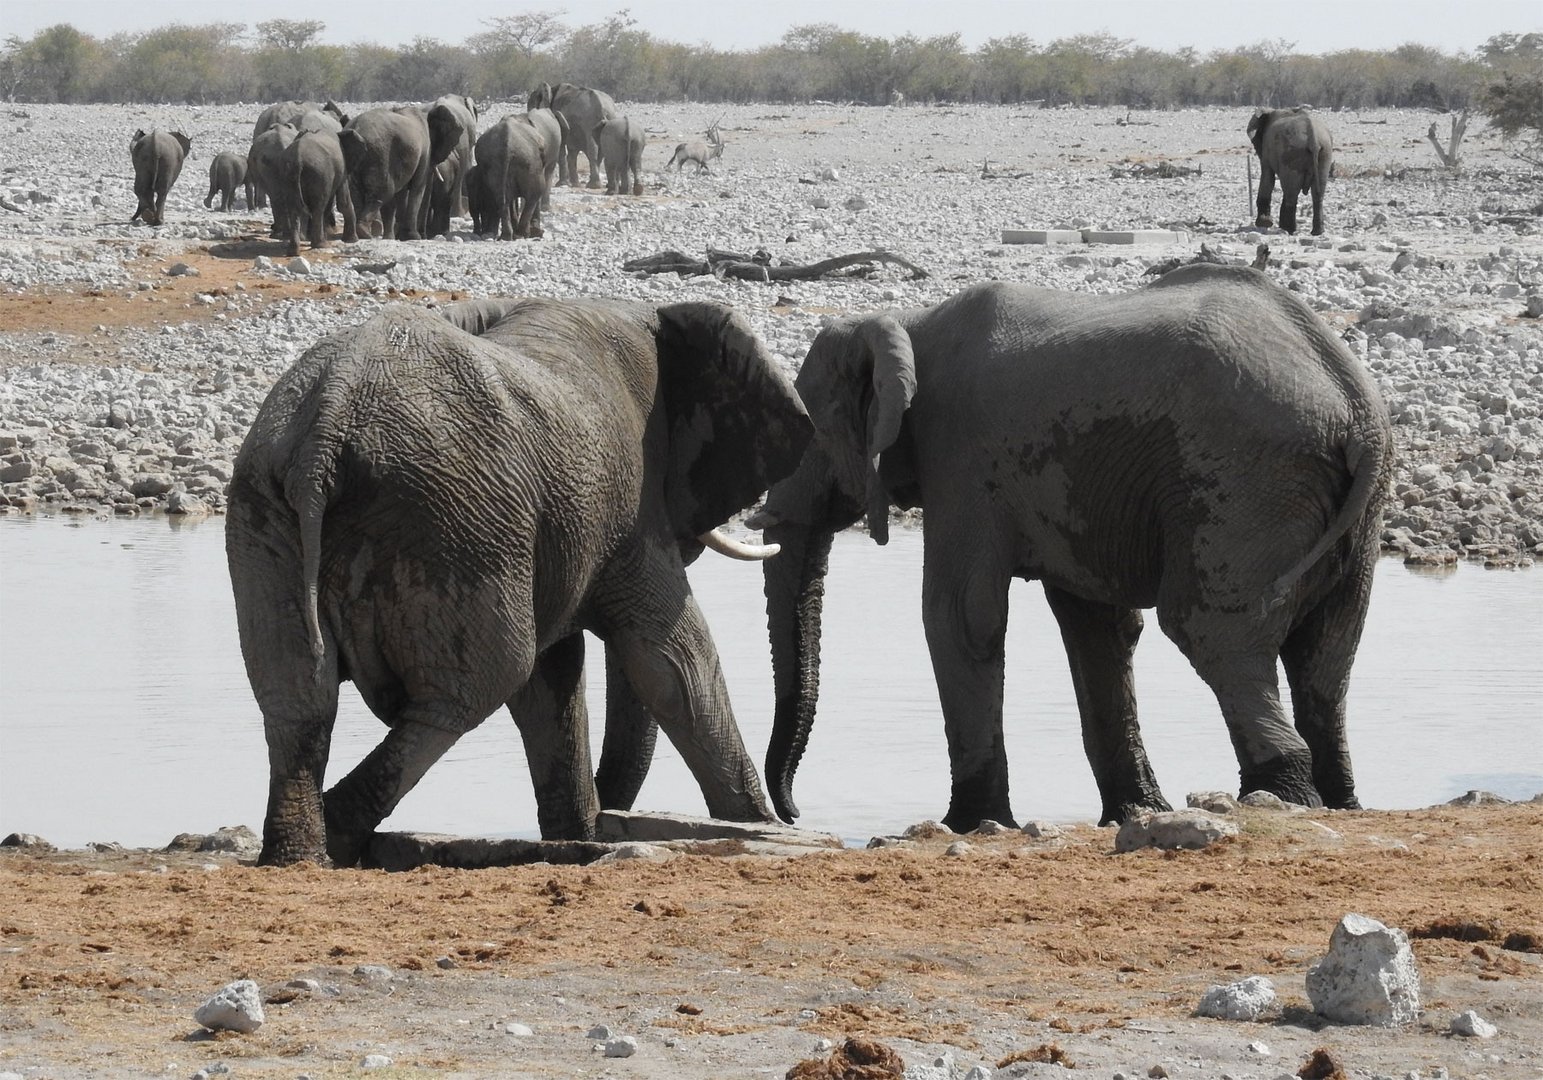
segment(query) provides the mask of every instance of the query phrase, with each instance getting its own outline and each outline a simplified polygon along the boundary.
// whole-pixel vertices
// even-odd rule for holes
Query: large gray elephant
[[[369,109],[352,118],[338,135],[348,169],[356,214],[361,222],[378,219],[382,237],[404,240],[422,239],[422,216],[433,170],[453,153],[462,136],[462,123],[454,111],[445,105]]]
[[[613,99],[602,91],[567,83],[552,84],[542,83],[529,95],[527,109],[549,108],[561,116],[567,132],[558,183],[577,186],[578,153],[582,150],[589,162],[588,188],[601,188],[598,153],[593,136],[594,127],[602,121],[620,115]]]
[[[819,333],[796,380],[819,441],[749,520],[783,551],[765,570],[777,701],[766,778],[781,817],[797,816],[790,789],[817,705],[821,600],[832,534],[866,514],[873,539],[886,542],[888,508],[924,506],[923,621],[937,681],[952,771],[948,827],[964,832],[986,819],[1012,824],[1002,721],[1008,587],[1012,577],[1041,581],[1067,650],[1087,748],[1108,823],[1166,805],[1147,761],[1138,726],[1130,660],[1148,607],[1217,697],[1240,764],[1241,786],[1309,805],[1357,806],[1345,734],[1345,694],[1369,596],[1393,448],[1387,411],[1372,380],[1335,334],[1296,296],[1248,268],[1190,265],[1134,292],[1101,297],[998,283],[976,285],[933,307],[839,320]],[[1295,728],[1282,710],[1276,680],[1277,656],[1290,679]]]
[[[1259,158],[1261,173],[1257,196],[1256,227],[1267,228],[1273,225],[1270,210],[1275,180],[1279,177],[1282,192],[1280,226],[1286,233],[1295,234],[1297,227],[1296,214],[1299,194],[1310,191],[1313,210],[1312,236],[1323,234],[1323,199],[1332,168],[1333,140],[1327,125],[1308,109],[1294,108],[1274,111],[1257,110],[1247,124],[1247,134]]]
[[[206,208],[211,207],[216,193],[220,196],[220,212],[229,213],[233,206],[237,189],[244,187],[248,210],[252,209],[254,204],[254,191],[251,183],[247,178],[247,158],[243,155],[228,151],[218,153],[211,162],[209,174],[209,190],[204,201]]]
[[[563,149],[567,136],[566,124],[562,117],[548,108],[528,108],[526,115],[534,128],[540,133],[543,143],[543,156],[549,162],[545,184],[546,194],[542,197],[541,209],[550,209],[550,190],[556,185],[563,157]]]
[[[288,240],[293,228],[293,200],[290,194],[291,189],[283,181],[282,164],[284,152],[299,134],[298,128],[289,123],[279,123],[270,126],[254,138],[247,155],[247,175],[255,191],[266,193],[270,198],[273,221],[270,228],[270,237]]]
[[[476,165],[472,172],[470,197],[474,230],[482,235],[496,231],[500,239],[541,238],[540,209],[547,192],[550,160],[546,156],[547,142],[528,114],[510,114],[491,126],[479,136],[476,146]]]
[[[326,214],[334,204],[343,221],[343,240],[350,243],[358,241],[357,225],[345,164],[338,136],[331,131],[301,131],[284,150],[279,163],[280,180],[288,200],[291,222],[287,253],[298,256],[301,234],[307,233],[312,249],[328,246]]]
[[[641,179],[642,157],[647,142],[642,124],[633,122],[629,117],[624,116],[602,121],[594,127],[592,134],[606,174],[606,194],[623,194],[642,195],[644,191]]]
[[[325,103],[292,100],[274,103],[263,110],[254,125],[253,140],[271,127],[282,124],[292,125],[299,131],[313,130],[330,132],[336,135],[350,119],[337,104],[329,99]],[[259,183],[252,186],[250,208],[267,207],[267,192]]]
[[[722,305],[528,299],[472,301],[436,312],[401,305],[321,340],[275,383],[239,453],[229,491],[227,547],[243,655],[268,736],[270,787],[261,863],[358,863],[373,830],[456,739],[505,704],[520,729],[536,790],[541,833],[548,838],[588,838],[597,810],[583,694],[583,629],[599,635],[614,650],[629,686],[679,749],[716,817],[772,821],[755,768],[739,737],[714,647],[684,571],[683,560],[722,540],[712,531],[795,465],[812,433],[798,396],[741,317]],[[346,678],[390,729],[383,742],[329,791],[321,793],[340,682]]]
[[[479,110],[472,98],[462,95],[442,95],[429,108],[443,106],[451,111],[460,123],[461,135],[451,153],[434,168],[431,178],[429,194],[424,203],[426,218],[420,230],[426,237],[449,234],[452,219],[467,213],[464,185],[466,174],[473,162],[474,149],[478,135]]]
[[[190,137],[180,132],[167,132],[156,129],[148,134],[141,129],[131,138],[130,150],[135,176],[133,189],[137,200],[137,207],[130,221],[143,219],[148,225],[157,226],[163,224],[166,197],[179,175],[190,146]]]

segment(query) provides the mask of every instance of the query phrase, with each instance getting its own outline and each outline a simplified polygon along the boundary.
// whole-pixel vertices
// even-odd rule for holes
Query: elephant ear
[[[185,156],[190,151],[191,137],[179,131],[172,133],[173,137],[180,145]]]
[[[444,105],[436,105],[426,114],[430,135],[430,166],[437,166],[446,160],[459,144],[463,131],[461,122],[450,108]]]
[[[1256,109],[1247,126],[1247,134],[1256,152],[1262,155],[1262,143],[1266,128],[1270,125],[1271,115],[1268,111],[1261,108]]]
[[[133,136],[131,136],[130,144],[131,152],[145,136],[145,133],[143,129],[137,129]]]
[[[914,350],[908,333],[892,316],[885,314],[833,326],[821,332],[811,349],[796,383],[827,446],[838,485],[849,500],[860,500],[867,515],[870,536],[881,545],[887,543],[890,496],[879,474],[880,457],[894,446],[916,390]]]
[[[678,539],[693,538],[719,525],[750,504],[774,482],[793,472],[812,436],[812,425],[795,389],[742,317],[726,306],[708,303],[684,303],[659,307],[657,339],[660,384],[655,405],[663,404],[669,445],[665,479],[665,497],[671,525]]]
[[[530,94],[527,103],[527,111],[540,108],[550,108],[554,94],[550,83],[542,82]]]
[[[338,133],[339,144],[344,156],[346,170],[351,173],[356,172],[360,164],[366,156],[368,148],[363,136],[355,129],[348,127]]]

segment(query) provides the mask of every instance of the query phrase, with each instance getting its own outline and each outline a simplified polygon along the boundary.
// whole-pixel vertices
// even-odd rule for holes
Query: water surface
[[[0,833],[32,831],[63,847],[113,839],[130,846],[163,845],[176,833],[241,823],[259,830],[266,798],[266,753],[261,724],[239,654],[220,518],[179,526],[162,519],[90,521],[45,517],[0,519]],[[1477,787],[1524,799],[1543,789],[1543,571],[1497,572],[1465,567],[1446,575],[1417,574],[1383,560],[1350,693],[1350,741],[1361,800],[1371,808],[1428,806]],[[805,825],[860,839],[943,814],[948,800],[948,757],[920,620],[921,534],[897,529],[884,549],[855,532],[837,537],[828,587],[819,717],[794,790]],[[1015,583],[1009,632],[1005,723],[1015,811],[1020,819],[1087,820],[1101,805],[1081,748],[1075,702],[1058,633],[1037,585]],[[459,742],[400,805],[385,827],[481,835],[536,835],[535,806],[519,736],[501,711]],[[1165,795],[1177,805],[1190,790],[1236,790],[1237,766],[1214,698],[1150,618],[1136,657],[1137,691],[1147,748]],[[717,642],[741,729],[758,765],[764,758],[773,707],[760,569],[708,555],[690,573]],[[674,749],[663,739],[637,808],[705,813],[700,793]],[[377,743],[385,730],[345,685],[328,774],[333,783]],[[600,649],[592,642],[589,695],[596,747],[603,723]]]

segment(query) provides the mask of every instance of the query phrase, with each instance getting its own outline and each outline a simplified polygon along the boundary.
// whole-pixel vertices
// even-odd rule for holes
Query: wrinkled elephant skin
[[[771,820],[760,783],[734,721],[716,652],[685,575],[683,554],[702,550],[695,538],[727,520],[794,467],[812,432],[795,390],[740,317],[721,305],[531,300],[483,300],[443,308],[393,307],[320,341],[275,384],[240,450],[230,487],[227,545],[242,651],[265,726],[271,771],[262,863],[359,862],[373,830],[440,755],[501,705],[511,710],[526,748],[543,837],[592,837],[597,804],[583,697],[583,630],[601,637],[637,700],[634,715],[656,718],[695,775],[712,815],[737,820]],[[325,794],[321,791],[341,681],[346,678],[390,729],[381,744]]]
[[[807,742],[818,693],[821,600],[831,533],[866,515],[873,538],[885,542],[889,506],[924,506],[923,621],[937,682],[953,778],[946,825],[964,832],[986,819],[1012,823],[1002,721],[1008,586],[1013,577],[1041,581],[1067,650],[1087,750],[1108,822],[1166,806],[1148,763],[1137,723],[1131,658],[1147,607],[1216,695],[1239,761],[1241,790],[1266,790],[1294,803],[1357,806],[1345,734],[1345,693],[1368,602],[1392,451],[1388,413],[1370,377],[1333,332],[1296,296],[1247,268],[1190,265],[1130,293],[1102,297],[996,283],[976,285],[931,308],[836,321],[816,338],[796,381],[819,438],[792,476],[774,486],[752,522],[784,550],[764,568],[777,695],[766,778],[780,815],[793,819],[792,778]],[[1277,657],[1290,679],[1294,724],[1282,709],[1276,677]]]

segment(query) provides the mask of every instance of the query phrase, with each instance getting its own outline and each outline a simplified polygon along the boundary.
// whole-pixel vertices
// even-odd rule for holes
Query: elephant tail
[[[336,475],[336,447],[328,443],[311,441],[291,475],[286,495],[297,516],[298,524],[303,599],[302,610],[310,651],[314,662],[313,677],[320,681],[326,649],[320,618],[319,586],[324,516],[333,494],[332,478]]]
[[[1387,439],[1376,437],[1356,438],[1346,449],[1346,461],[1352,473],[1352,483],[1345,501],[1325,531],[1302,559],[1274,582],[1262,605],[1261,616],[1282,606],[1301,577],[1305,574],[1368,513],[1376,507],[1387,480],[1387,473],[1390,462],[1390,447]]]

